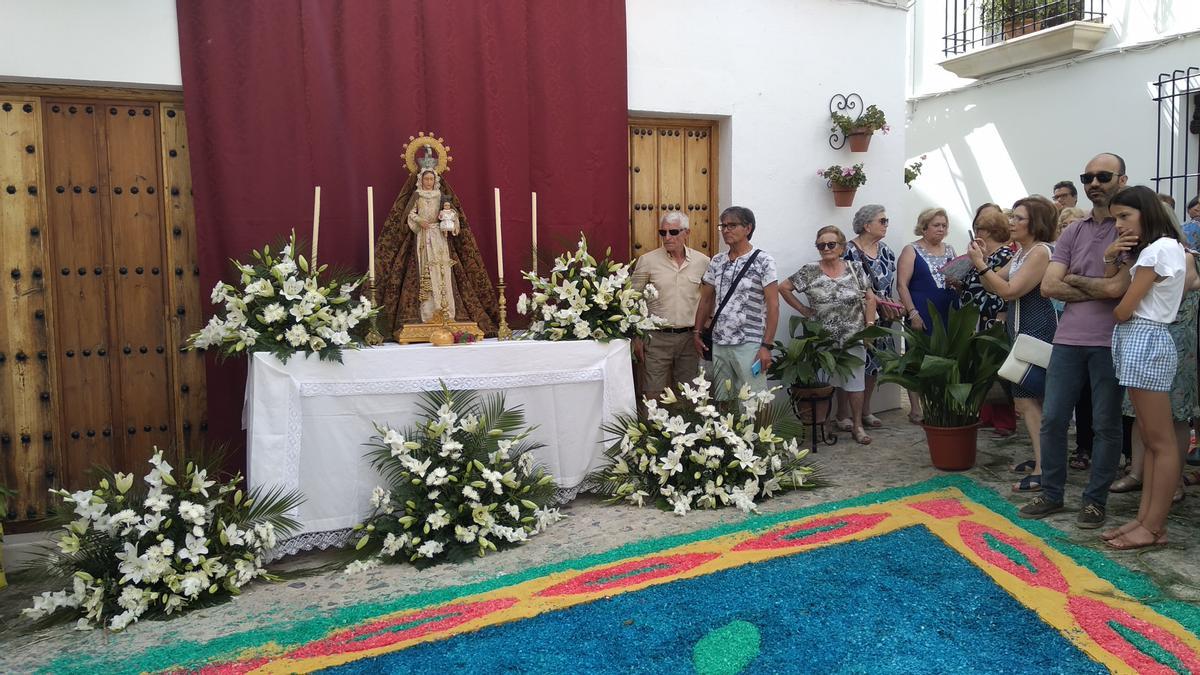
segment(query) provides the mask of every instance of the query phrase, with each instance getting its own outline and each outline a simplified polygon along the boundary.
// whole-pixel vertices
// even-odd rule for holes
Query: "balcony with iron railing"
[[[1105,22],[1105,0],[945,0],[945,30],[943,38],[943,53],[949,58],[940,65],[962,77],[977,78],[994,73],[1090,51],[1096,47],[1108,28]]]

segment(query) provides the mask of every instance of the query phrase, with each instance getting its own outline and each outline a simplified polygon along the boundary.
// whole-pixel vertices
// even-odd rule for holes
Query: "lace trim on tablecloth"
[[[451,389],[464,390],[482,390],[537,386],[604,380],[605,372],[603,368],[582,369],[499,375],[473,375],[411,378],[365,381],[328,381],[304,382],[300,384],[300,397],[327,396],[345,396],[412,393],[440,390],[443,384]]]
[[[351,527],[321,532],[310,532],[297,535],[284,540],[264,555],[264,564],[273,562],[282,558],[304,552],[334,548],[345,548],[350,544],[355,531]],[[574,500],[581,493],[591,491],[594,486],[586,482],[569,488],[557,488],[553,502],[555,506],[560,506]]]

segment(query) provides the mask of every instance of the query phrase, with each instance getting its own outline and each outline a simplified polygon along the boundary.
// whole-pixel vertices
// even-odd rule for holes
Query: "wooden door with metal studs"
[[[630,255],[634,258],[660,246],[657,230],[662,216],[671,211],[679,211],[688,216],[690,227],[689,246],[710,256],[718,252],[720,243],[715,227],[717,219],[713,212],[717,203],[717,122],[710,120],[681,120],[631,118],[628,127],[629,135]]]
[[[9,272],[0,296],[0,314],[6,318],[0,330],[0,484],[18,492],[9,502],[9,520],[34,521],[47,515],[49,488],[83,489],[95,465],[139,474],[157,445],[175,464],[200,450],[206,425],[203,355],[182,351],[187,335],[199,328],[202,319],[183,105],[179,100],[134,100],[129,90],[106,90],[91,98],[86,91],[38,91],[21,95],[6,84],[0,91],[0,265]]]

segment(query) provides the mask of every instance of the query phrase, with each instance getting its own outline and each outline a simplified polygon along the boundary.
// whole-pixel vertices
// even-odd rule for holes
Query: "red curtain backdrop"
[[[228,261],[295,231],[306,240],[311,237],[313,186],[321,185],[320,262],[366,272],[367,263],[366,186],[374,186],[376,224],[381,225],[407,174],[402,153],[410,135],[432,131],[452,147],[449,181],[459,196],[489,268],[495,273],[492,187],[501,188],[509,309],[526,285],[518,280],[519,270],[529,269],[531,191],[538,192],[539,248],[556,252],[571,247],[581,231],[598,250],[610,245],[621,256],[628,250],[626,105],[627,90],[624,0],[355,0],[351,3],[331,0],[177,0],[184,93],[192,166],[202,287],[232,277]],[[237,450],[245,446],[240,420],[246,364],[240,359],[217,364],[210,358],[208,370],[209,438]]]

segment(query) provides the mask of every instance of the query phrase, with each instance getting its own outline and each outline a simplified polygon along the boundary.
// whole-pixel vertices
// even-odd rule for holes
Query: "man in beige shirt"
[[[658,298],[648,304],[651,312],[669,322],[664,328],[650,332],[645,341],[635,339],[633,346],[636,355],[644,364],[643,390],[646,396],[657,397],[666,387],[693,380],[699,372],[699,358],[694,348],[691,335],[700,295],[702,278],[710,260],[708,256],[688,247],[689,223],[687,215],[673,210],[662,217],[658,231],[663,246],[638,257],[633,273],[633,283],[639,289],[650,283],[658,290]]]

